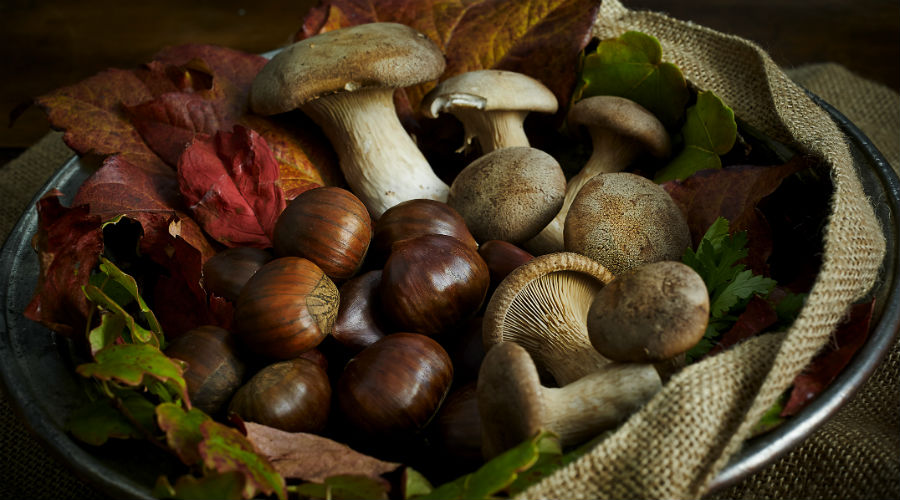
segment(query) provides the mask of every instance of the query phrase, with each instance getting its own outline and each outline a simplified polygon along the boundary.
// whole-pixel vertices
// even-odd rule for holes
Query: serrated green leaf
[[[386,483],[366,476],[342,475],[328,477],[323,483],[306,483],[289,487],[289,491],[297,494],[304,498],[341,500],[375,499],[386,499],[388,494]]]
[[[582,61],[579,84],[574,95],[574,100],[597,95],[613,95],[631,99],[649,110],[670,130],[677,126],[683,116],[690,95],[683,74],[675,65],[662,61],[662,47],[657,39],[641,32],[629,31],[617,38],[601,41],[597,46],[595,52],[585,55]]]
[[[103,381],[112,381],[134,387],[145,386],[149,377],[163,382],[183,400],[189,404],[186,382],[183,377],[183,368],[181,364],[169,358],[157,348],[148,344],[122,344],[105,347],[95,354],[95,362],[80,365],[76,368],[76,372],[83,377],[92,378]]]
[[[162,476],[158,478],[153,491],[153,496],[157,498],[171,498],[183,500],[206,500],[210,499],[227,500],[237,500],[242,498],[244,487],[244,478],[240,473],[234,472],[222,473],[224,474],[211,473],[199,478],[188,475],[180,477],[173,487],[166,476]]]
[[[747,299],[755,294],[766,296],[774,287],[776,282],[769,278],[753,274],[752,270],[744,270],[736,275],[733,280],[727,283],[723,289],[717,293],[711,302],[710,307],[710,312],[711,316],[719,316],[728,311],[737,304],[741,299]]]
[[[88,340],[92,355],[104,348],[113,344],[118,340],[122,338],[122,334],[126,327],[126,317],[118,313],[107,311],[100,311],[100,323],[88,333]]]
[[[124,439],[145,437],[145,432],[154,429],[154,405],[144,397],[132,391],[123,391],[118,398],[118,409],[116,401],[106,398],[94,400],[74,411],[69,417],[67,424],[68,430],[78,439],[88,444],[98,446],[104,444],[109,438]],[[121,411],[127,411],[131,418],[125,416]],[[134,424],[142,426],[143,431]]]
[[[148,326],[149,330],[156,338],[154,341],[157,345],[164,346],[164,339],[162,329],[155,315],[141,296],[137,283],[134,278],[123,272],[110,261],[106,259],[102,258],[99,267],[99,271],[128,292],[133,300],[137,303],[142,317]],[[124,304],[119,304],[120,309]]]
[[[728,153],[733,146],[737,137],[737,126],[733,111],[711,91],[698,92],[697,102],[686,111],[686,120],[681,130],[685,148],[668,164],[657,172],[654,182],[661,183],[675,179],[683,180],[699,170],[722,168],[719,156]]]
[[[200,431],[200,426],[211,418],[199,409],[191,409],[186,411],[178,405],[164,402],[156,407],[155,414],[159,428],[165,432],[168,445],[179,457],[185,465],[193,465],[199,463],[201,459],[198,449],[199,444],[203,439],[203,435]]]
[[[286,500],[285,481],[269,462],[259,455],[245,436],[233,428],[227,427],[212,420],[206,420],[199,427],[204,439],[198,444],[198,450],[204,465],[208,470],[224,473],[234,471],[241,473],[245,478],[244,498],[252,498],[258,492],[269,494],[275,493],[279,499]]]

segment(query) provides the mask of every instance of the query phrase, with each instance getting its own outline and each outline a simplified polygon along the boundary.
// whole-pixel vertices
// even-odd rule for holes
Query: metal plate
[[[49,189],[59,188],[70,198],[90,172],[74,157],[52,176],[12,231],[2,250],[0,269],[0,303],[4,307],[0,319],[0,373],[11,403],[26,423],[58,459],[95,488],[115,498],[150,499],[153,486],[160,473],[172,475],[179,469],[172,459],[154,447],[138,442],[110,443],[96,449],[73,440],[65,431],[65,417],[81,403],[82,394],[66,340],[24,317],[22,313],[33,294],[39,270],[37,257],[29,242],[37,227],[36,201]],[[749,441],[712,483],[712,489],[723,488],[766,466],[796,446],[853,396],[871,374],[892,344],[900,324],[900,298],[898,294],[898,243],[900,236],[897,217],[900,212],[900,184],[895,173],[867,138],[848,120],[826,103],[812,96],[830,114],[846,133],[867,194],[873,200],[877,216],[884,229],[888,247],[880,281],[874,292],[882,306],[876,313],[869,339],[833,384],[798,415],[768,434]]]

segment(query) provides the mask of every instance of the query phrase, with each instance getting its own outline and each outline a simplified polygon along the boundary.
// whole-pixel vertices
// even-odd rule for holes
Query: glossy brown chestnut
[[[435,340],[423,335],[412,333],[395,333],[382,338],[362,351],[348,362],[337,382],[336,398],[343,417],[358,431],[368,434],[389,434],[420,429],[426,426],[438,410],[452,383],[453,369],[449,356]]]
[[[277,255],[304,257],[315,263],[331,278],[341,280],[353,276],[361,267],[372,238],[372,221],[366,208],[360,200],[349,191],[338,187],[328,186],[305,191],[291,201],[279,217],[274,230],[273,245]]]
[[[378,291],[382,270],[372,270],[357,276],[344,283],[339,289],[341,301],[337,317],[333,328],[332,335],[335,339],[352,353],[356,353],[388,334],[384,328],[386,321],[383,316]]]
[[[435,433],[442,449],[450,453],[453,457],[469,461],[475,461],[479,462],[483,460],[481,435],[482,431],[480,415],[478,409],[476,386],[474,382],[451,391],[435,418]]]
[[[490,283],[490,277],[487,265],[475,249],[450,236],[442,235],[426,235],[395,242],[390,256],[385,264],[379,289],[386,316],[402,330],[431,335],[437,335],[475,314],[484,300]]]
[[[236,413],[245,421],[250,421],[291,432],[319,432],[325,427],[330,412],[331,386],[326,372],[314,362],[303,358],[296,358],[267,366],[258,372],[244,385],[240,387],[234,395],[229,406],[229,411]]]
[[[465,222],[460,214],[446,203],[429,199],[413,199],[398,204],[385,211],[375,223],[372,244],[372,249],[380,263],[384,261],[390,253],[392,244],[401,240],[429,234],[442,234],[454,237],[473,248],[477,248],[477,244],[466,226]]]
[[[245,370],[245,364],[238,356],[232,335],[225,329],[212,325],[206,325],[188,331],[171,341],[165,351],[166,355],[186,362],[187,366],[184,373],[184,377],[192,405],[211,415],[223,408],[243,381]]]
[[[316,346],[331,332],[339,306],[339,294],[336,286],[319,267],[307,259],[296,257],[283,257],[274,260],[263,266],[245,285],[237,301],[234,314],[234,331],[241,343],[254,352],[273,359],[291,359]]]
[[[532,254],[512,243],[502,240],[489,240],[480,245],[478,251],[487,264],[490,271],[492,286],[496,287],[511,271],[534,258]]]
[[[226,249],[209,258],[203,267],[203,283],[206,290],[231,301],[236,301],[241,289],[255,272],[274,257],[266,250],[250,247],[236,247]]]

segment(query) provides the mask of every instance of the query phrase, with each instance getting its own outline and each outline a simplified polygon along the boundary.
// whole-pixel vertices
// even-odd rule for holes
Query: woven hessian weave
[[[631,29],[654,35],[662,43],[664,59],[680,67],[686,78],[699,88],[716,92],[741,118],[773,138],[796,145],[801,153],[812,157],[830,173],[834,187],[824,240],[824,254],[821,269],[798,318],[786,333],[761,335],[682,370],[657,396],[613,434],[581,458],[522,493],[522,498],[698,498],[706,492],[709,484],[750,435],[753,426],[819,350],[824,346],[852,303],[863,296],[874,284],[885,252],[884,237],[854,169],[849,147],[836,124],[758,46],[745,40],[657,13],[631,11],[617,1],[605,0],[593,29],[599,39],[614,38]]]

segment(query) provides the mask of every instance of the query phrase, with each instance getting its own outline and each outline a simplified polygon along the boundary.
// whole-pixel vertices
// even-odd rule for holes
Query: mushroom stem
[[[478,108],[458,108],[451,112],[463,123],[465,134],[465,142],[462,149],[468,148],[473,139],[477,139],[481,147],[482,154],[486,154],[500,148],[509,147],[529,146],[530,144],[524,130],[524,121],[529,111],[509,110],[485,111]]]
[[[367,207],[373,219],[377,219],[387,209],[403,201],[424,198],[446,202],[450,187],[436,176],[422,153],[403,127],[396,113],[393,101],[393,88],[371,88],[333,94],[315,99],[302,105],[301,109],[321,127],[337,152],[342,172],[349,186]]]
[[[566,446],[583,442],[610,428],[616,426],[637,410],[661,389],[661,379],[653,364],[626,364],[612,363],[568,385],[558,388],[543,388],[544,408],[544,427],[558,434],[562,445]]]

